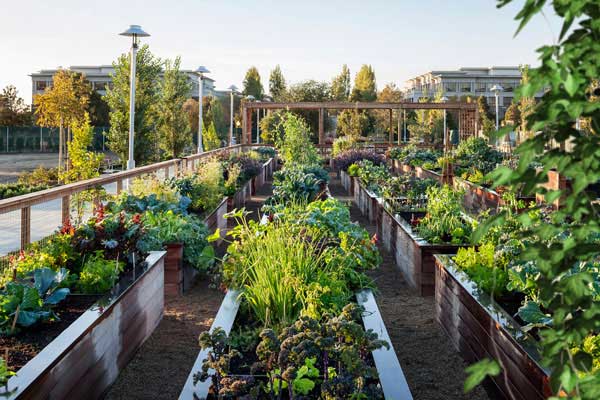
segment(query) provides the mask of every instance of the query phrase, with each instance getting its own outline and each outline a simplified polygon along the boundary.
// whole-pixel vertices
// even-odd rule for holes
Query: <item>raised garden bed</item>
[[[362,317],[365,329],[371,329],[378,334],[379,338],[390,343],[390,349],[383,348],[373,351],[372,356],[379,375],[379,380],[386,399],[395,400],[412,400],[411,393],[394,350],[391,346],[391,342],[372,292],[368,290],[363,290],[357,293],[357,302],[366,309]],[[183,400],[201,399],[207,397],[211,388],[211,380],[194,384],[194,374],[201,370],[203,362],[209,351],[200,351],[178,399]],[[230,290],[225,297],[210,329],[211,333],[217,327],[223,328],[228,335],[234,323],[239,309],[239,292]]]
[[[355,177],[351,177],[346,171],[341,170],[340,173],[340,178],[342,186],[343,186],[349,195],[353,195],[354,193]]]
[[[522,332],[518,323],[497,303],[486,294],[477,289],[476,285],[462,272],[456,269],[450,256],[437,255],[436,260],[436,288],[435,292],[436,310],[436,320],[450,338],[454,346],[468,362],[475,362],[485,358],[496,359],[502,367],[502,373],[492,379],[493,384],[505,398],[528,400],[545,399],[551,394],[548,379],[548,373],[538,363],[539,358],[536,349],[536,341],[530,336]]]
[[[80,316],[38,354],[17,371],[17,375],[10,379],[6,387],[0,388],[0,395],[8,399],[99,399],[115,380],[139,348],[152,333],[162,318],[164,305],[164,251],[150,253],[146,260],[146,266],[136,270],[137,275],[124,277],[113,289],[110,295],[97,302]]]
[[[374,223],[378,226],[378,222],[382,207],[382,199],[365,188],[362,184],[359,179],[354,179],[354,200],[359,209],[360,209],[362,214],[368,217],[369,222]]]
[[[491,189],[481,186],[458,177],[453,177],[453,187],[457,190],[464,190],[465,194],[463,203],[466,210],[470,212],[476,213],[487,210],[495,211],[501,206],[505,204],[502,195]],[[535,197],[518,197],[517,200],[522,200],[527,204],[530,202],[535,201]]]
[[[401,163],[399,160],[392,160],[392,165],[394,173],[405,174],[412,174],[419,178],[424,179],[435,179],[441,182],[442,178],[441,174],[437,172],[425,169],[421,167],[413,167],[413,166]]]

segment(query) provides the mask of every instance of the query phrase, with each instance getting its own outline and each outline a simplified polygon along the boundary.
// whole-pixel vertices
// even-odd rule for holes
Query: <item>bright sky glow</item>
[[[293,82],[309,79],[330,80],[346,62],[354,75],[362,63],[371,64],[375,70],[379,89],[391,81],[402,87],[407,79],[433,69],[453,69],[463,66],[478,66],[536,64],[535,48],[552,42],[559,29],[554,18],[534,20],[518,37],[512,38],[517,26],[513,18],[522,2],[501,10],[496,9],[494,0],[306,0],[302,1],[280,0],[213,0],[114,0],[92,1],[70,0],[0,0],[2,12],[0,28],[0,88],[13,83],[28,103],[32,100],[29,73],[42,69],[61,66],[110,64],[131,46],[128,39],[117,35],[130,24],[139,24],[153,36],[144,40],[155,54],[163,58],[181,56],[184,69],[204,65],[209,68],[218,88],[225,88],[233,83],[240,87],[248,66],[257,65],[266,89],[269,71],[279,63],[287,80]]]

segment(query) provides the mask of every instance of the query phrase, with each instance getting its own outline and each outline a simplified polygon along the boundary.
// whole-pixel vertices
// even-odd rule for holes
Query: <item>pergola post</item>
[[[393,110],[391,107],[389,110],[389,132],[388,145],[392,145],[394,141],[394,136],[393,117]]]
[[[401,113],[401,109],[397,109],[397,117],[398,121],[397,126],[398,138],[397,142],[399,146],[400,145],[402,136],[401,133],[402,132],[401,125],[401,116],[400,118]]]
[[[244,105],[242,115],[242,141],[245,145],[245,143],[247,132],[247,125],[248,127],[247,120],[248,114],[248,110]],[[232,138],[234,137],[234,133],[232,131]]]
[[[246,130],[247,134],[246,139],[246,144],[251,144],[252,142],[252,124],[253,120],[252,115],[252,109],[248,108],[250,109],[247,109],[247,119],[246,121],[248,125]]]
[[[319,132],[318,131],[319,137],[319,145],[323,145],[325,141],[324,132],[324,109],[320,107],[319,112],[319,124],[318,128]]]

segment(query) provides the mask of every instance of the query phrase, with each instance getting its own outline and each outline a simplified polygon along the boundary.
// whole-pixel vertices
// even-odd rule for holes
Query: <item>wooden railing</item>
[[[87,180],[60,186],[36,192],[6,199],[0,201],[0,252],[0,256],[25,248],[32,240],[31,231],[32,213],[32,207],[54,201],[60,200],[60,222],[68,221],[71,216],[71,197],[86,190],[95,189],[116,184],[116,194],[120,193],[126,186],[126,182],[134,178],[144,175],[155,175],[162,179],[166,179],[172,176],[177,176],[195,169],[201,160],[208,158],[221,151],[226,150],[234,152],[242,152],[259,145],[236,145],[189,156],[182,158],[165,161]],[[20,234],[20,240],[7,240],[16,236]],[[20,244],[12,246],[6,243],[16,243]],[[9,213],[18,214],[11,217]]]

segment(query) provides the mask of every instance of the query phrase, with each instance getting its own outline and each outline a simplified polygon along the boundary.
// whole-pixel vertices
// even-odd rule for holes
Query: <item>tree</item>
[[[67,145],[68,147],[70,168],[60,174],[61,181],[65,183],[75,182],[93,178],[99,176],[101,163],[104,158],[104,154],[98,154],[87,149],[92,145],[94,134],[94,130],[89,115],[87,112],[81,121],[76,120],[71,123],[72,135],[72,139]]]
[[[99,126],[106,127],[110,125],[110,118],[109,114],[110,110],[108,104],[104,100],[101,95],[96,92],[92,90],[91,92],[89,106],[88,111],[90,118],[90,122],[92,126]]]
[[[532,136],[532,132],[527,128],[527,121],[533,113],[535,109],[536,102],[534,96],[521,96],[518,101],[518,109],[520,116],[520,121],[519,121],[521,140],[527,139]],[[528,65],[524,65],[520,67],[521,71],[521,86],[529,84],[530,77],[529,76],[529,69],[530,69]]]
[[[211,122],[208,128],[208,130],[204,124],[203,135],[203,143],[205,151],[213,150],[221,147],[221,140],[218,135],[216,130],[215,123]]]
[[[135,111],[135,135],[134,158],[138,165],[143,165],[158,159],[157,143],[158,139],[155,124],[155,105],[158,101],[160,88],[159,81],[162,68],[162,61],[152,54],[147,45],[142,45],[138,52],[136,62],[136,88]],[[113,65],[116,71],[113,77],[113,88],[108,90],[104,98],[110,107],[110,129],[108,133],[108,147],[120,157],[123,162],[128,159],[129,105],[130,56],[123,53]]]
[[[18,92],[15,86],[10,85],[5,87],[0,95],[0,126],[19,126],[31,124],[31,114],[28,107],[22,98],[18,96]]]
[[[320,82],[313,80],[307,80],[290,86],[284,99],[289,102],[319,102],[331,100],[331,89],[329,84],[325,82]],[[301,111],[294,111],[294,113],[302,117],[308,123],[312,138],[315,139],[318,131],[319,115],[318,111],[311,111],[303,110]]]
[[[374,71],[370,65],[363,65],[355,77],[354,87],[350,99],[353,101],[358,101],[369,102],[377,100],[377,91],[376,80]]]
[[[159,145],[169,158],[176,158],[182,156],[185,148],[191,144],[191,133],[188,119],[185,111],[183,107],[191,88],[191,86],[185,73],[181,72],[180,67],[181,61],[179,56],[174,61],[166,60],[165,63],[164,77],[160,86],[159,98],[156,107],[157,127],[159,134]]]
[[[278,64],[270,73],[269,82],[269,91],[274,100],[277,101],[281,99],[285,93],[286,89],[286,82],[280,67]]]
[[[394,131],[398,123],[398,118],[402,119],[402,116],[397,113],[392,112],[392,126],[390,127],[389,110],[374,110],[375,118],[375,130],[382,133],[385,132],[389,132],[390,128]],[[387,83],[382,91],[378,93],[376,101],[390,103],[402,101],[402,91],[393,83]]]
[[[59,127],[59,152],[58,169],[60,174],[63,167],[63,157],[65,150],[65,135],[64,128],[84,118],[91,94],[91,88],[82,75],[66,70],[61,69],[53,76],[53,84],[51,88],[47,88],[43,94],[39,94],[34,97],[35,112],[37,116],[37,121],[39,125],[49,127]]]
[[[520,114],[517,103],[511,103],[511,104],[507,109],[505,113],[504,119],[505,125],[518,126],[520,122]]]
[[[188,98],[183,105],[183,109],[186,115],[188,120],[188,124],[191,132],[198,132],[199,114],[199,105],[198,101],[192,98]],[[194,139],[194,144],[197,144],[197,140]]]
[[[489,106],[485,97],[480,95],[477,99],[477,103],[479,118],[478,123],[479,129],[481,129],[484,136],[489,138],[495,130],[495,124],[491,114]]]
[[[332,100],[339,101],[348,101],[351,91],[351,80],[350,71],[347,65],[345,63],[342,67],[342,70],[340,74],[333,78],[331,86],[331,94]]]
[[[261,81],[260,75],[258,69],[253,66],[248,69],[243,82],[243,94],[246,96],[252,95],[255,99],[259,100],[263,99],[264,91]]]
[[[365,111],[351,110],[344,110],[338,114],[336,132],[338,136],[346,136],[351,138],[357,140],[367,132],[370,122],[369,117]]]
[[[261,138],[263,143],[272,144],[277,143],[283,139],[284,132],[283,127],[283,119],[287,113],[282,111],[275,111],[273,112],[269,112],[266,117],[262,118],[260,122]]]
[[[210,97],[209,100],[208,110],[206,116],[208,124],[214,123],[215,129],[219,139],[222,140],[227,140],[228,136],[228,120],[225,119],[225,115],[222,103],[218,98],[214,97]]]

